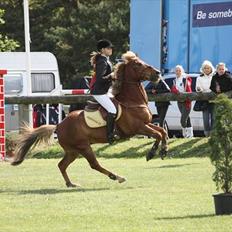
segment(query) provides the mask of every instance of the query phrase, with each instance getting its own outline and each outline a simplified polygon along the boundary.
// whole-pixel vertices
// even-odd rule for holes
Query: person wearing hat
[[[109,58],[112,54],[112,49],[113,45],[112,44],[109,40],[104,39],[97,41],[97,48],[98,52],[96,53],[92,53],[92,55],[91,60],[90,60],[95,72],[95,80],[92,84],[90,90],[90,92],[94,98],[100,105],[106,109],[108,113],[107,118],[107,137],[109,144],[112,144],[114,140],[114,127],[116,115],[117,110],[110,98],[109,94],[108,96],[108,91],[111,86],[112,82],[113,74],[112,69],[112,65],[109,59]]]

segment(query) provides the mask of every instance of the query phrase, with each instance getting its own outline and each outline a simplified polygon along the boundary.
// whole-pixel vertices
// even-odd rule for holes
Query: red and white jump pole
[[[90,92],[90,90],[88,89],[63,89],[61,90],[62,94],[67,95],[78,95],[89,94]]]
[[[3,77],[6,73],[7,75],[7,70],[0,70],[0,159],[3,160],[5,159],[6,148],[5,143],[5,113],[4,106],[5,108],[4,93],[4,81]]]

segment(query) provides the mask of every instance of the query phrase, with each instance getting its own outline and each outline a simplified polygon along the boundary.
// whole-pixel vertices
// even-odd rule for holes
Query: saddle
[[[97,102],[95,101],[87,101],[87,105],[84,110],[84,116],[86,124],[91,128],[95,128],[102,127],[106,126],[106,120],[108,112]],[[122,109],[121,106],[118,102],[113,99],[112,101],[114,104],[117,110],[117,114],[116,121],[119,119],[122,113]]]

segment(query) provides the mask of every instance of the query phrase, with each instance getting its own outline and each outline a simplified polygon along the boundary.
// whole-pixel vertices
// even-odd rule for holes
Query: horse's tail
[[[26,155],[32,146],[35,147],[38,143],[42,142],[46,142],[48,143],[53,133],[56,129],[56,125],[43,125],[39,127],[34,129],[29,126],[26,123],[22,128],[22,135],[21,135],[16,148],[15,155],[14,159],[11,164],[15,166],[21,164],[23,161]]]

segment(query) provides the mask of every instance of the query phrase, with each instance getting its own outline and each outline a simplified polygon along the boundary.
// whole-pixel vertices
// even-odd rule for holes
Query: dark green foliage
[[[219,95],[215,102],[215,122],[211,137],[209,141],[211,149],[210,158],[212,163],[215,167],[215,171],[213,175],[213,180],[216,182],[217,190],[222,189],[226,193],[232,193],[232,102],[229,98],[224,95]]]
[[[9,51],[11,51],[15,50],[18,46],[19,48],[19,43],[16,41],[12,39],[9,39],[7,35],[3,35],[0,31],[0,52]],[[4,12],[5,14],[4,10],[0,9],[0,28],[2,28],[5,23],[4,18],[3,20],[4,16]]]
[[[30,0],[30,19],[31,51],[49,51],[55,54],[58,60],[60,74],[63,86],[71,88],[70,84],[72,79],[89,74],[91,68],[89,63],[90,53],[96,49],[96,43],[98,39],[105,38],[110,39],[115,46],[112,58],[112,60],[121,56],[121,54],[128,50],[129,30],[129,0],[120,1],[110,0],[51,0]],[[21,44],[20,51],[24,51],[24,37],[22,0],[12,0],[10,1],[0,1],[0,7],[6,10],[6,23],[4,29],[10,37],[18,40]]]

